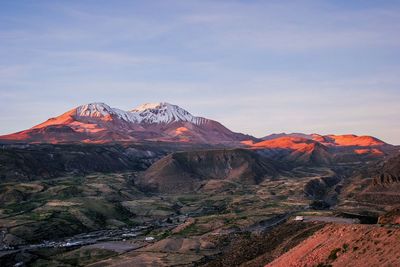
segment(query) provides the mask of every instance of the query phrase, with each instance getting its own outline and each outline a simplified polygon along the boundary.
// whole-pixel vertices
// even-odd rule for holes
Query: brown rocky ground
[[[378,222],[380,224],[395,224],[400,225],[400,206],[398,206],[396,207],[384,214],[379,217]]]
[[[400,229],[396,227],[382,227],[375,225],[347,225],[329,224],[301,243],[266,266],[273,267],[277,267],[282,266],[286,267],[325,266],[400,266],[400,255],[398,252],[400,248],[400,244],[398,241],[400,238]]]
[[[222,252],[219,256],[203,265],[203,267],[227,267],[231,266],[252,267],[264,266],[266,262],[270,262],[298,244],[314,233],[322,228],[326,224],[320,223],[315,223],[289,222],[278,226],[267,232],[256,235],[248,233],[244,233],[234,236],[225,236],[219,239],[219,246]]]
[[[89,265],[93,267],[108,266],[120,267],[123,266],[197,266],[208,267],[237,266],[250,267],[263,266],[266,262],[270,262],[301,242],[324,226],[326,224],[316,223],[287,222],[282,224],[267,232],[256,234],[248,232],[233,232],[229,233],[215,232],[187,237],[177,235],[166,238],[138,249],[99,261]]]

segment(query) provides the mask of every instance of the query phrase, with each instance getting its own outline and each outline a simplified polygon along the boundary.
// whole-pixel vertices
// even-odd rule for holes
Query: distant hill
[[[141,186],[154,191],[169,192],[180,192],[196,190],[206,181],[212,179],[227,180],[245,184],[257,184],[268,178],[272,178],[279,174],[279,169],[274,162],[267,159],[250,150],[240,149],[225,149],[223,150],[207,150],[201,151],[179,152],[173,153],[163,158],[156,162],[148,169],[144,173],[140,179],[139,183]]]

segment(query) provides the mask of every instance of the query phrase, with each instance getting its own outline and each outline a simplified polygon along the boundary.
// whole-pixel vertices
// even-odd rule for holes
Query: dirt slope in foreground
[[[328,225],[301,243],[297,246],[266,266],[271,267],[319,266],[400,266],[400,255],[398,252],[400,248],[400,229],[393,227],[381,227],[374,225]]]

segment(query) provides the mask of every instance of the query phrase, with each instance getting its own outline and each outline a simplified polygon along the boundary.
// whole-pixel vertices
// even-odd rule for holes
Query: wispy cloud
[[[121,66],[130,65],[156,64],[162,64],[168,61],[168,58],[155,57],[135,56],[131,54],[118,53],[114,52],[102,51],[69,51],[43,52],[43,54],[47,54],[49,57],[61,59],[70,59],[76,61],[83,62],[87,62],[95,64],[99,63],[106,64],[116,64]]]
[[[281,51],[305,51],[319,49],[345,48],[395,46],[400,46],[400,39],[397,34],[400,24],[399,7],[391,10],[379,8],[356,10],[333,9],[330,5],[319,4],[309,5],[302,1],[288,3],[283,1],[281,4],[264,2],[257,6],[244,3],[240,5],[236,4],[226,9],[218,9],[209,13],[196,13],[184,16],[183,20],[192,23],[196,23],[210,30],[210,36],[206,39],[200,41],[201,45],[207,42],[213,47],[234,49],[239,47],[245,49],[259,49]],[[199,40],[195,39],[191,41],[192,46]]]
[[[381,133],[379,137],[400,143],[397,118],[399,97],[400,47],[400,4],[390,1],[320,1],[316,0],[296,1],[193,1],[163,0],[150,2],[136,1],[98,2],[40,1],[18,4],[13,2],[0,4],[0,110],[2,114],[1,133],[25,128],[82,103],[96,101],[103,101],[117,107],[129,109],[142,102],[167,101],[181,105],[194,113],[219,120],[236,131],[246,132],[259,136],[278,131]],[[29,110],[30,117],[23,116]]]

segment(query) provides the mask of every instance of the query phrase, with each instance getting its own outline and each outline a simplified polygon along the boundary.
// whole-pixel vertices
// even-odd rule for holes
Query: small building
[[[296,216],[294,219],[294,221],[303,221],[304,219],[304,217],[302,216]]]

